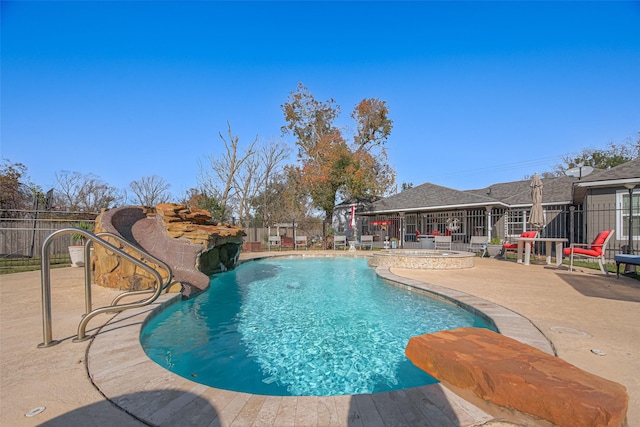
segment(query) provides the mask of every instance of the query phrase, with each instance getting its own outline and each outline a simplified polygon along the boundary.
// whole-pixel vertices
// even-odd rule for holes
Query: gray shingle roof
[[[531,197],[530,180],[523,180],[513,182],[497,183],[481,189],[462,191],[449,188],[430,183],[426,183],[378,201],[365,208],[357,210],[363,214],[439,210],[457,208],[467,208],[487,206],[510,206],[519,207],[532,205]],[[587,184],[591,182],[608,181],[619,179],[640,179],[640,157],[631,161],[608,170],[597,170],[580,181],[575,177],[564,176],[542,179],[543,187],[542,193],[544,205],[573,203],[572,192],[575,183]]]
[[[482,206],[499,204],[501,203],[488,196],[466,191],[457,190],[429,183],[425,183],[379,201],[372,204],[369,212],[383,212],[416,211],[435,210],[450,206]]]
[[[588,189],[595,187],[620,187],[625,184],[631,184],[640,185],[640,157],[607,170],[600,170],[589,175],[578,182],[573,189],[573,198],[574,202],[579,203],[583,201]]]
[[[482,189],[462,191],[449,188],[430,183],[426,183],[373,203],[367,210],[358,210],[362,213],[377,213],[440,210],[450,208],[466,208],[490,206],[520,206],[532,205],[531,197],[530,180],[494,184]],[[558,204],[570,202],[572,185],[577,179],[569,177],[543,178],[543,204]]]
[[[511,182],[494,184],[486,188],[477,190],[468,190],[471,192],[486,194],[510,206],[525,205],[532,205],[531,196],[530,180],[524,180]],[[559,204],[571,202],[571,194],[573,184],[578,179],[566,176],[561,177],[547,178],[542,179],[543,186],[542,193],[543,198],[542,204]]]
[[[640,179],[640,157],[612,168],[607,170],[601,170],[586,177],[581,180],[582,183],[616,180],[636,178]]]

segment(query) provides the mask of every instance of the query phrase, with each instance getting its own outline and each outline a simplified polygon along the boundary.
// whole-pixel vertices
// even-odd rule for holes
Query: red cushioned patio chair
[[[517,251],[517,246],[518,246],[517,242],[514,243],[506,242],[502,245],[503,252],[503,256],[508,251]],[[536,238],[538,233],[538,231],[526,231],[522,233],[519,237],[526,238]]]
[[[564,249],[564,256],[570,256],[570,271],[572,271],[574,255],[598,260],[601,271],[607,275],[609,274],[608,270],[605,267],[605,253],[607,244],[616,230],[606,230],[600,232],[590,244],[571,243],[569,248]]]

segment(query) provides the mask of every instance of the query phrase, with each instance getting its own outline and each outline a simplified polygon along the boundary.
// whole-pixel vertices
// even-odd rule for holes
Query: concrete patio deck
[[[62,343],[45,349],[36,348],[42,340],[42,327],[39,271],[0,276],[0,426],[61,425],[138,426],[150,424],[167,425],[378,425],[384,424],[427,425],[505,425],[497,418],[461,399],[440,385],[381,395],[345,396],[334,398],[276,398],[215,390],[174,376],[148,360],[137,343],[137,333],[150,308],[120,314],[105,326],[93,341],[72,343],[84,305],[82,268],[52,269],[52,289],[53,337]],[[630,396],[628,426],[640,426],[640,288],[640,282],[625,277],[605,276],[598,271],[569,271],[541,265],[522,266],[513,262],[477,258],[475,268],[462,270],[428,270],[390,269],[390,274],[474,296],[524,316],[549,339],[559,357],[585,370],[625,385]],[[105,305],[120,292],[93,286],[94,307]],[[113,317],[103,314],[90,322],[88,333],[93,333]],[[45,406],[45,411],[32,417],[25,416],[31,409]],[[203,418],[188,417],[184,414],[197,414]],[[599,350],[606,355],[597,355],[592,350]]]

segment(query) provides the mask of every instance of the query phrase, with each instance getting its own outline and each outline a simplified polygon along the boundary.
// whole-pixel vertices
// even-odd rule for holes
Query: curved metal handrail
[[[74,342],[86,340],[86,326],[90,320],[98,314],[116,311],[120,312],[128,309],[139,308],[153,303],[160,295],[164,287],[161,275],[155,269],[92,233],[78,228],[66,228],[55,231],[48,236],[43,243],[41,253],[41,282],[43,325],[43,342],[37,346],[43,348],[57,344],[57,341],[52,340],[51,313],[50,255],[48,250],[53,240],[63,235],[72,234],[80,234],[90,242],[99,244],[116,253],[123,258],[137,265],[154,276],[158,285],[150,298],[141,301],[115,306],[103,307],[93,310],[91,306],[90,254],[91,244],[85,245],[85,303],[86,313],[79,324],[77,337]]]
[[[108,237],[113,238],[119,242],[137,251],[144,257],[140,260],[144,262],[146,257],[152,262],[156,263],[166,270],[169,275],[162,286],[162,290],[167,289],[173,278],[172,271],[168,264],[131,243],[117,234],[106,232],[95,233],[99,238]],[[154,289],[145,289],[147,290],[127,291],[115,297],[110,306],[115,306],[122,299],[129,296],[134,296],[154,292]]]

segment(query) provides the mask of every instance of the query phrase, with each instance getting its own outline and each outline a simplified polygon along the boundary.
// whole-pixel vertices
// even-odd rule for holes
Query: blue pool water
[[[213,276],[210,289],[197,297],[169,306],[147,324],[141,334],[141,344],[150,358],[172,372],[200,383],[219,388],[256,394],[309,396],[373,393],[418,386],[437,381],[414,366],[403,354],[410,336],[467,326],[490,327],[481,319],[449,304],[385,284],[362,258],[276,258],[245,263],[232,271]]]

